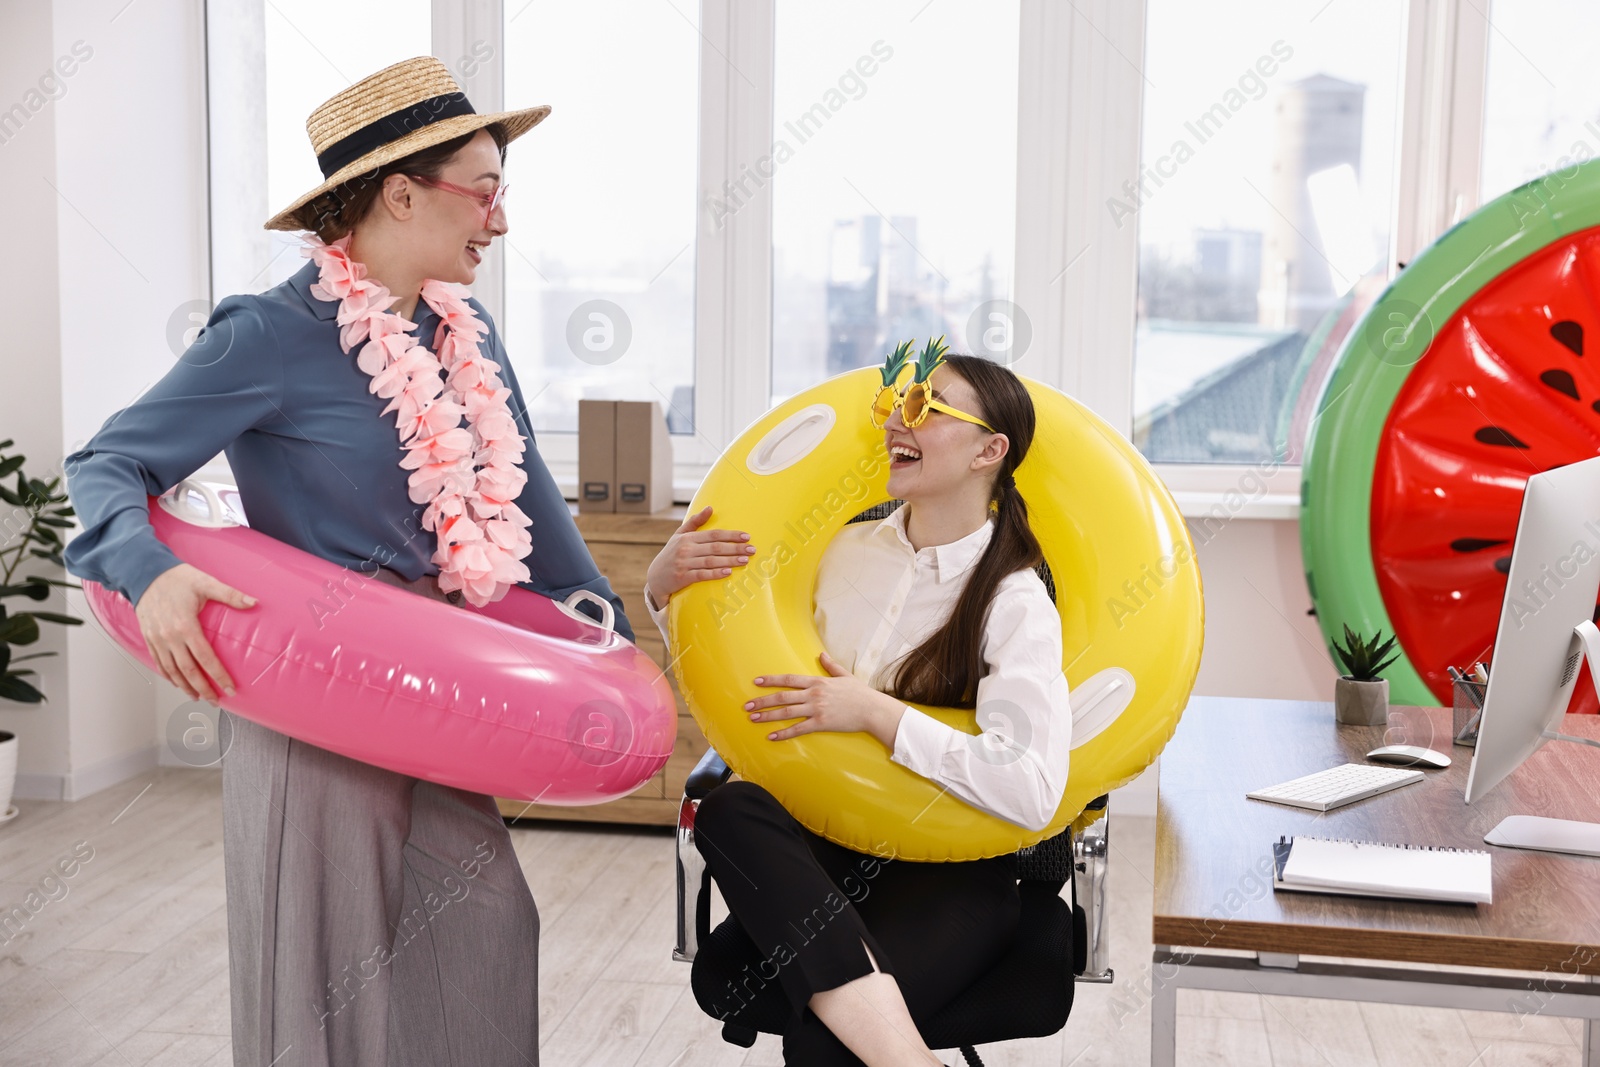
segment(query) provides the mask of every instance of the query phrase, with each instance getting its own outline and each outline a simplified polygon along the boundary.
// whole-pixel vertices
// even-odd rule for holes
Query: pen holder
[[[1487,684],[1467,679],[1453,681],[1452,733],[1454,744],[1475,747],[1478,734],[1481,710]]]

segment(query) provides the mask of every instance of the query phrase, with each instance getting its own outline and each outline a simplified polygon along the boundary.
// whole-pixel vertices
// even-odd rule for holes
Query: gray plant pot
[[[1336,682],[1334,708],[1338,724],[1370,726],[1387,724],[1388,715],[1388,681],[1384,679],[1369,681],[1359,681],[1347,676],[1340,676]]]

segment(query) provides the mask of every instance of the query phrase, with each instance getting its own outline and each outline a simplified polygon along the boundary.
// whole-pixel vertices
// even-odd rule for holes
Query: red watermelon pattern
[[[1446,322],[1404,383],[1387,418],[1378,451],[1371,498],[1372,551],[1379,589],[1402,647],[1435,696],[1446,706],[1453,700],[1446,666],[1491,659],[1525,484],[1530,475],[1600,454],[1600,315],[1600,227],[1555,242],[1488,284]],[[1577,684],[1570,711],[1592,713],[1598,710],[1586,669]],[[1600,552],[1600,534],[1589,545]]]

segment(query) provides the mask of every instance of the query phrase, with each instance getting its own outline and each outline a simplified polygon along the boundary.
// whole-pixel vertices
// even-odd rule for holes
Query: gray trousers
[[[234,1064],[242,1067],[538,1067],[538,957],[539,915],[493,798],[408,777],[323,750],[223,711],[233,732],[223,763],[223,814]]]

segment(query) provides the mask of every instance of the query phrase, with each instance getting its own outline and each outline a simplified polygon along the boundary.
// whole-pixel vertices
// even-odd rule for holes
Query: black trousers
[[[804,829],[764,787],[736,780],[716,788],[701,802],[695,821],[695,841],[731,912],[750,938],[753,957],[742,988],[728,990],[729,1012],[776,976],[792,1008],[792,1021],[783,1035],[785,1064],[812,1067],[862,1064],[806,1006],[813,994],[839,987],[876,969],[894,976],[919,1027],[996,963],[1015,939],[1020,911],[1014,856],[951,864],[884,859],[836,845]]]

